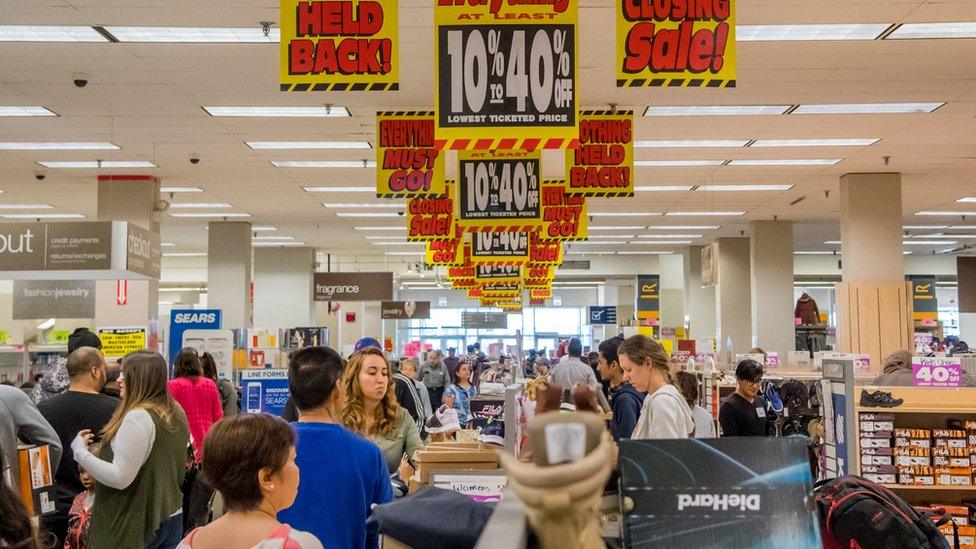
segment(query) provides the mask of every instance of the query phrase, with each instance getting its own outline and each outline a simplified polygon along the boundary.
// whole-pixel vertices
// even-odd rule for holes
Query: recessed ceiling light
[[[662,214],[658,212],[589,212],[588,216],[603,217],[634,217],[657,216]]]
[[[111,26],[104,29],[120,42],[157,43],[277,43],[280,39],[280,28],[270,28],[267,37],[260,27],[233,28],[175,27],[117,27]]]
[[[942,103],[874,103],[852,104],[820,104],[798,105],[790,114],[881,114],[904,113],[929,113],[946,104]]]
[[[824,41],[847,40],[874,40],[891,26],[887,24],[803,24],[801,25],[737,25],[735,33],[737,41]]]
[[[591,231],[606,231],[629,230],[641,230],[645,228],[642,224],[641,226],[590,226],[589,229]]]
[[[272,241],[284,241],[295,240],[295,237],[291,236],[281,235],[261,235],[259,236],[253,236],[251,240]]]
[[[112,143],[106,142],[0,142],[0,150],[118,150],[121,148]]]
[[[902,245],[938,245],[955,244],[958,242],[951,240],[905,240]]]
[[[0,117],[54,117],[59,115],[44,107],[38,106],[0,106]]]
[[[905,225],[902,229],[909,230],[930,230],[945,229],[949,227],[942,225]]]
[[[648,106],[643,116],[721,116],[744,115],[782,115],[792,106],[788,105],[720,105],[716,106]]]
[[[318,193],[325,192],[361,192],[376,193],[376,186],[338,186],[334,187],[316,186],[301,187],[306,192],[314,192]]]
[[[158,167],[154,163],[147,161],[43,161],[37,163],[40,165],[50,169],[103,169],[134,168],[154,168]]]
[[[976,203],[976,197],[963,197],[956,200],[957,203]]]
[[[634,191],[641,192],[683,192],[692,190],[693,186],[689,185],[670,185],[666,186],[636,186]]]
[[[744,159],[740,160],[733,160],[729,162],[728,166],[803,166],[826,165],[835,165],[842,161],[842,159],[768,159],[764,160],[752,159]]]
[[[664,213],[667,216],[688,216],[692,217],[697,216],[740,216],[745,215],[746,211],[676,211]]]
[[[170,217],[183,218],[249,218],[252,216],[247,213],[225,212],[198,212],[193,213],[170,213]]]
[[[204,106],[203,109],[212,116],[217,117],[314,117],[318,118],[325,117],[349,117],[350,113],[346,107],[336,106],[306,107],[230,107]]]
[[[107,38],[90,26],[46,26],[24,25],[1,25],[0,30],[0,42],[108,42]]]
[[[388,217],[392,218],[401,217],[401,214],[393,212],[337,212],[334,214],[338,217],[350,217],[373,218],[384,218]]]
[[[944,22],[940,23],[908,23],[902,24],[885,38],[887,39],[922,39],[945,38],[972,38],[976,37],[976,22]]]
[[[296,241],[252,241],[252,247],[303,247],[307,245],[304,242]]]
[[[172,252],[170,253],[163,253],[162,256],[165,257],[204,257],[208,254],[204,252]]]
[[[23,209],[54,209],[54,206],[49,204],[0,204],[0,209],[16,210]]]
[[[361,227],[352,227],[358,231],[390,231],[405,232],[407,227],[403,226],[385,227],[369,226],[363,226]]]
[[[969,216],[976,215],[976,211],[921,211],[914,214],[920,216]]]
[[[365,238],[369,240],[401,240],[405,241],[405,236],[387,235],[365,235]]]
[[[376,162],[372,160],[364,160],[362,161],[271,161],[272,165],[279,168],[376,168]]]
[[[323,203],[322,205],[327,208],[333,209],[350,208],[394,208],[405,209],[407,205],[402,203],[380,202],[378,203]]]
[[[85,218],[84,214],[70,213],[38,213],[36,214],[33,213],[29,214],[2,214],[0,217],[7,219],[78,219]]]
[[[750,145],[750,147],[758,148],[771,147],[834,147],[857,146],[869,146],[879,141],[879,138],[868,138],[866,139],[806,139],[784,140],[757,140]]]
[[[187,209],[198,208],[202,209],[209,208],[232,208],[233,206],[228,203],[204,203],[174,203],[170,204],[170,208],[183,209]]]
[[[794,255],[837,255],[838,252],[828,251],[794,251]]]
[[[634,162],[634,167],[685,167],[708,166],[719,166],[725,163],[725,160],[638,160]]]
[[[750,140],[648,140],[634,142],[634,147],[641,148],[697,148],[744,147]]]
[[[245,144],[252,149],[259,150],[312,149],[370,149],[372,145],[367,141],[246,141]]]
[[[161,187],[160,190],[161,193],[189,193],[204,192],[203,188],[197,187]]]
[[[787,184],[719,184],[715,185],[700,185],[694,190],[708,192],[735,192],[758,191],[786,191],[792,189],[795,185]]]
[[[668,234],[654,235],[644,234],[642,235],[638,235],[637,238],[644,239],[665,239],[686,238],[690,238],[695,239],[704,237],[702,234]]]
[[[648,230],[716,230],[720,228],[720,226],[712,225],[652,225],[647,227]]]

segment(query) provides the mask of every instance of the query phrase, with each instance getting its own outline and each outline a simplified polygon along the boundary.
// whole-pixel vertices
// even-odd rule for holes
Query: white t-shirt
[[[689,438],[695,428],[692,412],[680,391],[673,385],[667,384],[645,398],[637,425],[631,438],[636,439],[674,439]]]
[[[695,426],[695,438],[715,438],[715,433],[714,420],[711,415],[706,409],[699,405],[695,405],[692,409],[692,413]]]

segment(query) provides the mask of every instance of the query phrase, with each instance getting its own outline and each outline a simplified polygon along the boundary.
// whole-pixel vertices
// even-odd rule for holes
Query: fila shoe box
[[[53,479],[53,471],[49,445],[20,445],[17,450],[19,466],[19,474],[20,494],[29,516],[39,516],[55,512],[56,503],[56,491]]]

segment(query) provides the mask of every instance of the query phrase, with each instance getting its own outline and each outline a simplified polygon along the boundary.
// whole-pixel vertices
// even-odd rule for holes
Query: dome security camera
[[[194,165],[195,165],[199,164],[200,160],[199,156],[193,155],[189,158],[189,162]]]
[[[74,75],[73,82],[76,87],[82,88],[86,87],[88,83],[88,78],[83,75]]]
[[[34,176],[37,181],[43,181],[46,177],[46,173],[45,173],[41,171],[36,171],[38,172],[34,172]]]

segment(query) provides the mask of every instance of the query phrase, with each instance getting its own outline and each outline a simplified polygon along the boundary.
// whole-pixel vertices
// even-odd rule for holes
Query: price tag
[[[532,153],[504,151],[459,152],[458,210],[457,221],[459,226],[470,232],[512,230],[536,231],[541,217],[541,156],[539,152]]]
[[[915,387],[956,388],[963,386],[963,371],[961,363],[958,359],[943,357],[913,357],[913,374]]]
[[[471,2],[464,0],[438,0],[435,10],[435,72],[438,91],[435,95],[438,139],[448,139],[450,148],[469,149],[564,148],[576,135],[578,109],[576,81],[578,4],[576,0],[556,0],[548,2]],[[470,139],[473,127],[482,139]],[[543,142],[551,139],[564,142],[550,144]],[[501,141],[511,141],[505,147]]]

